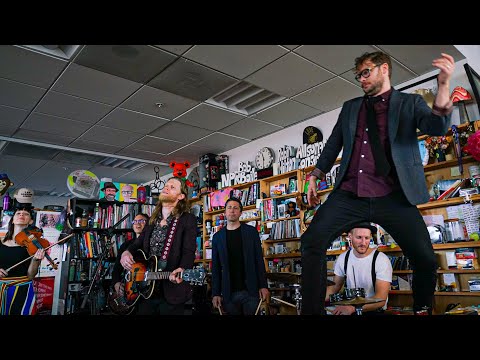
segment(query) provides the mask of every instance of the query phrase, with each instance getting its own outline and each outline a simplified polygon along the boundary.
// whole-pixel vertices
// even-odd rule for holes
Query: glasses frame
[[[146,223],[147,220],[143,219],[138,219],[140,220],[133,220],[132,223],[134,225],[138,223],[139,224]]]
[[[371,73],[372,70],[377,67],[381,66],[383,64],[378,64],[370,68],[366,68],[361,71],[355,75],[355,79],[357,82],[361,82],[361,77],[363,77],[366,79],[370,77]],[[366,72],[365,74],[363,73]]]

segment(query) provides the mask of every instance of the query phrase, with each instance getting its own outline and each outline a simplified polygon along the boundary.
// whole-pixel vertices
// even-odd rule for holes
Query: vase
[[[441,149],[437,149],[436,151],[435,149],[435,156],[438,162],[442,162],[446,160],[445,153],[445,151]]]

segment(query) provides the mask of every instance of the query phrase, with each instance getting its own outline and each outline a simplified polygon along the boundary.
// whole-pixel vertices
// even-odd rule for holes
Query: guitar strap
[[[163,270],[165,267],[167,262],[167,258],[169,253],[171,249],[171,246],[178,228],[178,219],[179,218],[175,217],[172,222],[167,235],[166,242],[164,246],[164,248],[160,257],[160,266]]]

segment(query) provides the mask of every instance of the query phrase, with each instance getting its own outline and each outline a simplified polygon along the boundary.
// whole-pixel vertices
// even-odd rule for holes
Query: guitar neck
[[[148,272],[146,278],[146,280],[163,280],[168,279],[170,275],[173,272],[165,272],[161,271],[163,272]]]

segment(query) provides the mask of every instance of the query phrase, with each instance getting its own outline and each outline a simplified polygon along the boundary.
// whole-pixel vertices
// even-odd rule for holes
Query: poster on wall
[[[1,220],[0,229],[0,239],[3,239],[5,236],[8,230],[8,224],[12,216],[3,212],[3,214],[0,220]]]
[[[36,295],[36,299],[37,315],[52,315],[52,311],[54,294],[54,290],[55,276],[49,276],[47,277],[39,277],[34,279],[34,287]]]
[[[38,211],[36,214],[36,221],[35,225],[44,231],[42,237],[52,244],[58,241],[61,231],[56,229],[56,226],[61,218],[61,212],[49,211]],[[47,251],[51,259],[57,264],[62,260],[63,245],[54,245]],[[40,268],[40,276],[48,276],[55,275],[59,270],[54,269],[46,258],[44,258],[41,263]]]
[[[137,192],[138,184],[134,184],[115,182],[103,182],[103,180],[100,184],[100,193],[99,198],[108,201],[118,201],[130,203],[131,202],[137,202]]]

